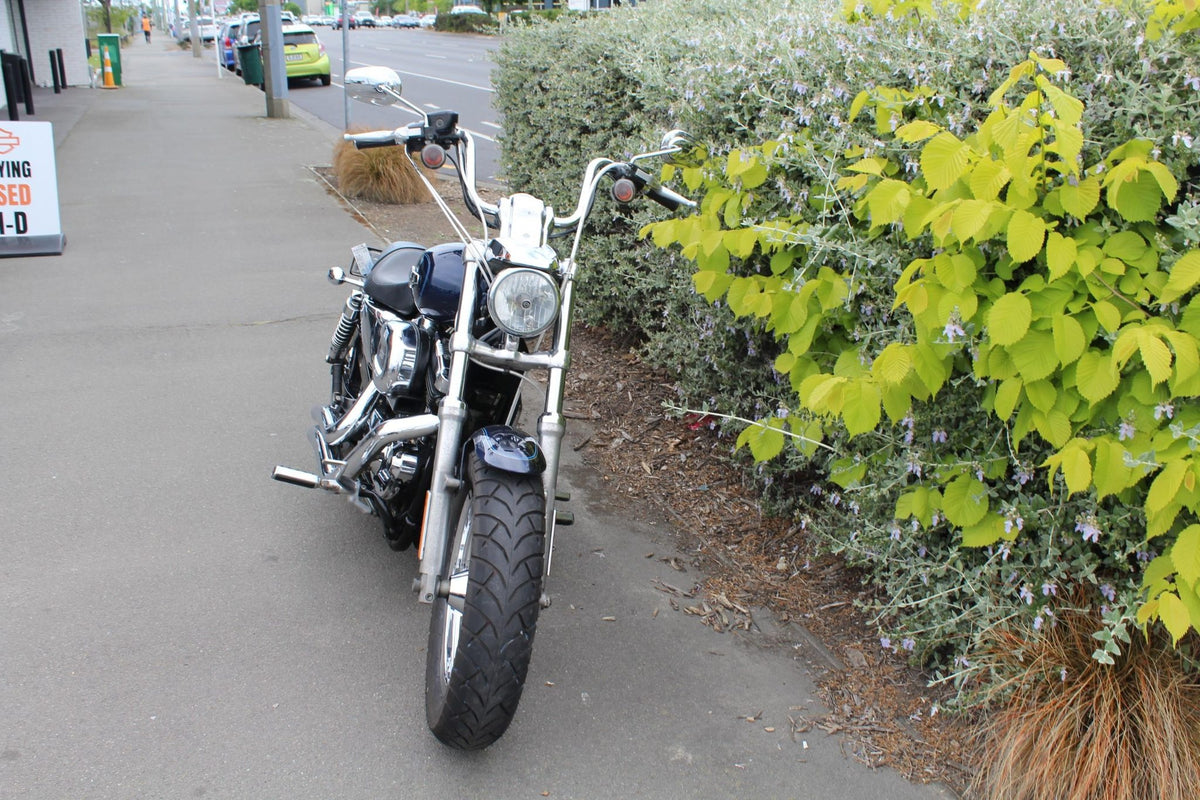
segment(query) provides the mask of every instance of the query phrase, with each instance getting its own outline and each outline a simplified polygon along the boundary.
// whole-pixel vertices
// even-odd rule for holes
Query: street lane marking
[[[498,130],[502,130],[502,126],[496,123],[488,121],[483,121],[481,124],[494,128]]]

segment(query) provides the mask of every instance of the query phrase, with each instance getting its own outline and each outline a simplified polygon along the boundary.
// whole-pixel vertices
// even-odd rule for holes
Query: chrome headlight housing
[[[557,282],[550,274],[536,269],[524,268],[509,268],[498,274],[488,293],[488,310],[494,322],[505,333],[522,338],[534,337],[549,328],[557,318],[560,308],[560,300]]]

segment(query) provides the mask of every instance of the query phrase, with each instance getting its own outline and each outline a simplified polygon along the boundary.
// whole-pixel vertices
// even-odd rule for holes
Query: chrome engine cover
[[[410,396],[421,389],[421,383],[428,360],[430,347],[428,335],[417,325],[369,302],[364,307],[361,317],[362,340],[366,348],[366,357],[372,380],[377,390],[388,396]]]

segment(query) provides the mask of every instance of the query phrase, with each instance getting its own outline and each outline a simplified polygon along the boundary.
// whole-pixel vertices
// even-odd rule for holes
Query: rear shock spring
[[[348,297],[336,330],[333,336],[329,353],[327,357],[327,363],[337,363],[343,358],[345,351],[353,336],[365,296],[363,292],[355,291]]]

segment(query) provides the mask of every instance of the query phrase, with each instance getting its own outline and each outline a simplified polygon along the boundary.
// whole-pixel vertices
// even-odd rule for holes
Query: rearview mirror
[[[344,76],[344,85],[347,92],[356,100],[376,105],[385,106],[393,105],[401,98],[402,82],[398,74],[390,68],[377,66],[350,69]]]
[[[703,157],[698,151],[699,146],[693,136],[684,130],[677,129],[666,132],[663,137],[660,144],[665,162],[679,166],[699,166]]]

